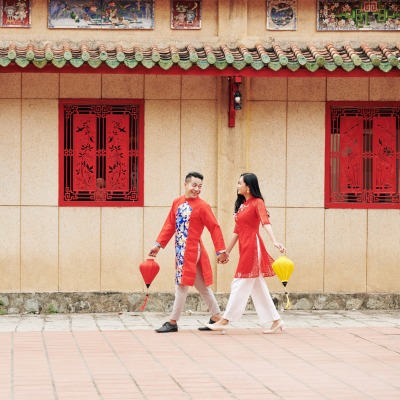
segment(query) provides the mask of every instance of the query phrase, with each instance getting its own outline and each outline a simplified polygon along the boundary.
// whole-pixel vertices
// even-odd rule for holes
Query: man
[[[185,190],[184,195],[174,200],[168,216],[154,246],[150,249],[149,256],[156,257],[159,250],[167,245],[171,238],[175,233],[175,248],[176,288],[174,304],[169,322],[165,322],[162,327],[155,331],[159,333],[178,332],[178,327],[177,323],[184,308],[189,286],[195,286],[209,309],[211,315],[210,324],[220,320],[220,310],[212,291],[208,286],[212,284],[212,271],[209,258],[201,240],[201,235],[205,226],[209,230],[215,247],[218,263],[227,263],[226,249],[220,226],[218,224],[209,204],[198,197],[202,190],[203,175],[197,172],[191,172],[186,175],[184,186]],[[199,328],[199,330],[209,330],[207,326]]]

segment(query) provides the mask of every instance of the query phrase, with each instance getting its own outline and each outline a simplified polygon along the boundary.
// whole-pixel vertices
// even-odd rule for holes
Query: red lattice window
[[[326,153],[325,206],[329,208],[400,208],[400,191],[400,103],[370,103],[327,102],[326,141]]]
[[[60,136],[59,171],[59,206],[143,206],[143,100],[60,100],[59,107]]]

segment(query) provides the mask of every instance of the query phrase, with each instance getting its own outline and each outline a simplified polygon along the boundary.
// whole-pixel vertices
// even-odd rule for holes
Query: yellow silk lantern
[[[281,256],[273,262],[272,267],[275,273],[281,281],[285,289],[285,293],[287,300],[285,307],[285,311],[286,310],[291,308],[291,304],[286,288],[289,279],[294,270],[294,263],[290,259],[285,256]]]

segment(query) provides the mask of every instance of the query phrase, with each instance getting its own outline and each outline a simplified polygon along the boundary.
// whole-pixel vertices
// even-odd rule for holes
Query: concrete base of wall
[[[17,314],[30,313],[34,314],[69,313],[95,313],[118,312],[130,312],[139,311],[145,299],[145,293],[140,292],[134,293],[110,292],[53,292],[49,293],[0,293],[0,314]],[[400,293],[290,293],[291,310],[331,310],[382,309],[386,310],[395,309],[400,309]],[[174,298],[174,293],[150,293],[145,310],[155,312],[167,312],[171,311]],[[208,312],[198,293],[188,294],[185,311]],[[283,310],[288,300],[284,293],[271,293],[278,310]],[[217,293],[216,297],[221,309],[225,309],[230,293]],[[251,300],[248,301],[247,310],[255,310]]]

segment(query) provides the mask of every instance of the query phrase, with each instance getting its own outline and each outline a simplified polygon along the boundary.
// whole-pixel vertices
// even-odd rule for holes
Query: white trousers
[[[256,278],[235,278],[232,283],[230,295],[223,318],[224,318],[230,321],[238,321],[242,316],[244,312],[250,295],[251,295],[257,314],[261,322],[266,323],[272,321],[280,320],[280,316],[277,311],[270,294],[264,277],[261,275]]]
[[[196,269],[196,275],[194,283],[194,287],[196,288],[203,300],[207,306],[212,316],[220,313],[221,312],[213,292],[205,283],[203,277],[199,264],[197,264]],[[188,292],[189,286],[181,285],[176,285],[175,299],[172,312],[170,316],[170,320],[174,320],[178,321],[184,309],[185,304]],[[199,253],[197,261],[198,262],[200,258],[200,246],[199,248]]]
[[[226,310],[222,317],[230,321],[238,321],[242,316],[245,310],[250,295],[251,296],[258,316],[262,323],[279,320],[280,316],[276,309],[268,289],[265,279],[262,275],[260,266],[259,277],[255,278],[235,278],[231,285],[231,291]],[[260,259],[260,246],[258,238],[257,239],[258,258]]]

